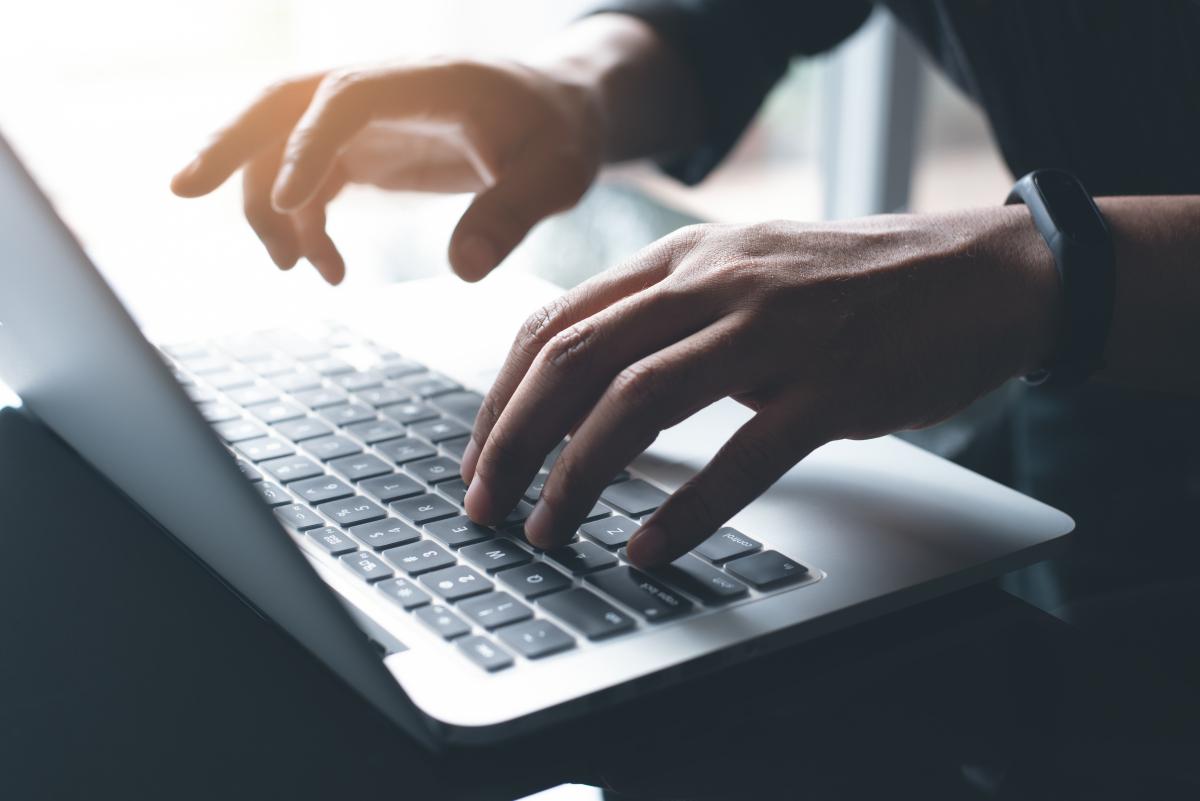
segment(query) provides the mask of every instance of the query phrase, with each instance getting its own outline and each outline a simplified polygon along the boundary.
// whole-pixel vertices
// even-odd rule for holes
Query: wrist
[[[1016,370],[1013,377],[1031,374],[1043,368],[1052,361],[1058,348],[1062,323],[1062,287],[1053,256],[1035,225],[1026,206],[1005,206],[994,209],[987,237],[996,262],[1012,281],[1014,293],[1010,301],[1015,307],[1011,328],[1015,350],[1013,360]]]

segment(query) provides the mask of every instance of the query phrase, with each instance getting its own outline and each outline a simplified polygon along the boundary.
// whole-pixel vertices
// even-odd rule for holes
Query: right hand
[[[587,87],[516,62],[442,59],[414,63],[340,70],[283,81],[271,87],[216,136],[172,180],[172,191],[187,198],[209,193],[242,168],[245,216],[278,267],[288,269],[304,257],[333,285],[344,278],[344,261],[325,229],[325,206],[348,183],[364,183],[395,190],[477,193],[452,234],[448,258],[458,276],[474,282],[488,274],[542,218],[573,206],[592,182],[603,159],[602,112]]]

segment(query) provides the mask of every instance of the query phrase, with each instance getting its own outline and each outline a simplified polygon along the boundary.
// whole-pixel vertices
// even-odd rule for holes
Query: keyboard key
[[[459,464],[448,457],[437,457],[407,463],[404,468],[405,472],[428,484],[433,484],[459,478]]]
[[[423,403],[414,401],[385,406],[380,410],[383,415],[402,425],[409,425],[415,423],[438,418],[439,414],[435,409]]]
[[[398,386],[422,398],[427,398],[461,389],[460,385],[448,378],[435,373],[425,373],[405,377],[395,380]]]
[[[328,461],[336,458],[360,453],[361,449],[357,444],[345,437],[334,435],[307,441],[304,446],[323,461]]]
[[[419,579],[422,584],[443,598],[452,602],[493,590],[493,584],[473,570],[461,565],[451,567],[425,574]]]
[[[442,441],[439,445],[447,454],[461,461],[463,455],[466,447],[470,440],[470,436],[461,436]]]
[[[600,498],[603,502],[620,510],[633,517],[641,517],[657,509],[667,499],[668,494],[640,479],[632,479],[606,487]]]
[[[273,427],[275,431],[294,442],[299,442],[331,434],[333,429],[326,423],[314,417],[305,417],[280,423]]]
[[[640,525],[624,516],[617,515],[584,524],[580,529],[581,533],[610,549],[623,547]]]
[[[274,512],[277,518],[288,527],[301,532],[311,529],[323,527],[326,523],[305,506],[300,504],[291,504],[283,507],[276,508]]]
[[[461,423],[452,419],[443,418],[412,424],[410,428],[410,433],[417,435],[435,444],[450,439],[470,434],[471,430]]]
[[[342,534],[337,528],[325,526],[321,528],[313,529],[306,532],[306,536],[331,555],[338,556],[357,551],[360,546]]]
[[[279,481],[284,484],[323,475],[324,471],[314,462],[303,456],[290,456],[262,463],[260,467]]]
[[[261,384],[256,384],[249,386],[231,390],[227,394],[232,401],[242,406],[249,406],[271,402],[278,399],[278,393],[274,388]]]
[[[525,605],[506,592],[490,592],[489,593],[463,601],[458,606],[459,611],[479,625],[491,631],[501,627],[526,620],[532,617],[532,611]]]
[[[210,351],[200,342],[183,342],[161,345],[160,350],[172,357],[181,361],[189,359],[197,359],[207,357],[211,355]]]
[[[401,521],[391,518],[380,520],[353,526],[349,529],[351,533],[365,543],[375,551],[415,542],[420,539],[420,534],[416,529]]]
[[[409,400],[411,393],[396,387],[387,386],[385,387],[376,387],[360,390],[355,393],[356,398],[363,403],[378,408],[384,407],[393,404],[403,403]]]
[[[358,496],[329,502],[317,506],[318,510],[345,528],[359,524],[384,518],[386,514],[382,508],[367,499]]]
[[[354,372],[354,367],[348,363],[335,357],[324,357],[308,361],[307,367],[320,375],[328,377]]]
[[[259,482],[254,485],[255,489],[259,492],[260,496],[272,507],[279,506],[293,502],[291,497],[280,487],[270,482]]]
[[[454,549],[492,538],[495,534],[492,530],[473,522],[465,514],[451,518],[431,523],[425,526],[425,530],[439,541],[448,547]]]
[[[256,360],[249,364],[251,369],[261,377],[266,378],[273,378],[287,374],[293,373],[295,369],[292,363],[287,360],[268,356],[267,358],[260,360]]]
[[[459,515],[459,510],[443,498],[429,494],[419,496],[395,502],[390,507],[399,515],[415,525],[423,525],[440,519]]]
[[[467,485],[460,479],[453,479],[455,480],[440,483],[436,487],[436,491],[460,506],[465,505],[465,497],[467,490]]]
[[[253,384],[255,380],[254,374],[241,369],[235,369],[227,371],[205,375],[205,380],[219,390],[224,391]]]
[[[496,538],[473,545],[462,547],[460,551],[461,556],[477,566],[490,573],[531,562],[532,556],[514,542],[505,538]]]
[[[388,379],[395,379],[419,373],[427,373],[427,368],[418,362],[392,354],[385,358],[385,363],[377,369]]]
[[[179,358],[180,363],[189,371],[198,375],[205,375],[223,372],[233,368],[232,362],[205,350],[201,355],[195,357]]]
[[[396,464],[402,464],[436,455],[436,450],[427,444],[410,438],[404,438],[391,440],[378,444],[377,449]]]
[[[382,374],[372,371],[363,371],[338,375],[331,380],[334,384],[349,392],[356,392],[370,388],[382,386],[384,378]]]
[[[370,479],[362,482],[358,485],[360,489],[370,494],[382,503],[387,503],[425,493],[425,488],[409,477],[397,474],[391,474],[384,476]]]
[[[612,510],[597,501],[585,516],[584,521],[589,522],[599,520],[607,517],[612,514]]]
[[[635,627],[635,621],[630,617],[590,591],[582,588],[575,588],[541,598],[538,602],[540,606],[566,623],[590,640],[599,640],[631,630]]]
[[[338,426],[345,426],[376,419],[376,413],[372,408],[355,402],[351,402],[324,408],[320,413],[329,422]]]
[[[316,477],[298,481],[291,485],[290,489],[310,504],[315,504],[337,499],[349,497],[354,495],[354,489],[336,477],[321,475]]]
[[[390,578],[375,585],[394,602],[398,604],[407,611],[424,606],[432,601],[431,596],[407,579],[401,578]]]
[[[256,439],[241,441],[234,446],[239,453],[252,462],[256,463],[275,458],[292,455],[295,451],[289,444],[282,440],[269,437],[261,437]]]
[[[329,466],[342,473],[354,482],[392,473],[392,467],[374,455],[366,454],[360,454],[330,461]]]
[[[533,480],[527,488],[523,496],[526,501],[534,505],[540,498],[546,482],[549,476],[549,471],[544,469],[539,471]]]
[[[731,559],[755,552],[761,548],[761,544],[730,527],[725,527],[720,529],[694,549],[694,552],[714,563],[720,564]]]
[[[482,636],[470,636],[459,640],[456,645],[470,660],[480,667],[490,672],[494,672],[512,666],[512,658],[497,646]]]
[[[482,395],[471,391],[457,391],[440,395],[431,399],[431,405],[469,425],[473,425],[484,399]]]
[[[572,580],[546,563],[538,562],[503,570],[496,575],[499,580],[527,599],[535,598],[570,588]]]
[[[245,461],[241,459],[236,459],[236,465],[238,469],[246,479],[252,482],[261,481],[263,478],[260,472]]]
[[[734,575],[746,581],[758,589],[766,589],[797,580],[808,573],[807,567],[786,557],[778,552],[769,550],[736,559],[726,563],[726,569]]]
[[[659,622],[684,614],[692,608],[692,603],[660,582],[635,569],[623,566],[586,576],[587,581],[633,610],[650,622]]]
[[[579,575],[611,567],[617,564],[617,558],[594,543],[586,540],[573,543],[547,552],[549,558],[566,568],[575,575]]]
[[[720,604],[747,594],[747,587],[721,570],[690,554],[686,554],[672,562],[653,571],[655,575],[670,583],[699,598],[707,605]]]
[[[313,373],[305,371],[297,371],[276,376],[270,379],[272,384],[282,391],[295,395],[298,400],[301,393],[312,392],[321,392],[321,378]],[[305,401],[301,401],[313,408],[313,406]]]
[[[385,552],[384,557],[391,565],[413,576],[455,565],[454,556],[430,540],[421,540],[401,547],[393,548]]]
[[[278,482],[286,484],[295,481],[299,481],[326,474],[314,460],[299,456],[288,456],[281,459],[273,459],[258,466],[276,478]]]
[[[528,659],[537,659],[564,651],[574,647],[575,643],[571,636],[549,621],[539,619],[516,624],[503,629],[497,635],[502,642]]]
[[[198,404],[197,409],[207,422],[211,425],[241,418],[240,410],[231,405],[213,400],[213,395],[205,390],[198,390],[194,388],[187,388],[188,395]]]
[[[218,423],[212,427],[223,441],[230,444],[265,436],[267,432],[263,427],[252,421],[244,419],[235,419]]]
[[[524,522],[532,512],[533,507],[529,504],[523,501],[518,501],[513,510],[509,512],[500,524],[503,527],[515,526]]]
[[[551,470],[566,446],[567,441],[563,440],[558,443],[546,456],[543,461],[542,468],[547,471]]]
[[[445,640],[451,640],[469,633],[470,627],[448,608],[437,604],[429,606],[424,606],[414,611],[415,617]]]
[[[295,399],[311,409],[317,410],[340,405],[348,402],[347,396],[338,390],[319,386],[316,388],[294,393]]]
[[[346,431],[369,445],[404,436],[405,429],[393,421],[385,419],[381,419],[354,424],[346,427]]]
[[[613,484],[628,480],[632,477],[627,469],[626,470],[622,470],[607,483]]]
[[[393,576],[393,571],[376,554],[364,551],[343,555],[340,560],[343,564],[368,582],[374,582]]]

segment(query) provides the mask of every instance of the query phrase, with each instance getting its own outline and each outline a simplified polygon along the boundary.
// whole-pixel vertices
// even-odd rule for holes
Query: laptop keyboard
[[[372,585],[399,609],[413,616],[465,658],[490,673],[572,650],[582,641],[598,642],[772,592],[814,577],[806,566],[729,527],[722,529],[681,559],[647,574],[627,563],[624,547],[638,527],[669,495],[626,469],[614,478],[569,544],[545,553],[530,546],[522,528],[562,447],[553,449],[516,509],[497,527],[480,526],[465,516],[459,462],[483,397],[421,364],[354,335],[342,326],[326,325],[318,338],[271,330],[246,338],[163,347],[163,352],[181,384],[234,457],[239,468],[286,529],[318,555]]]

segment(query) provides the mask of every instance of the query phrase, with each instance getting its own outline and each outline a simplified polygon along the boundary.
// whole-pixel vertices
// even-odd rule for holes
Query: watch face
[[[1068,237],[1076,240],[1087,237],[1097,230],[1096,214],[1093,210],[1091,200],[1078,181],[1068,174],[1056,171],[1045,171],[1035,175],[1034,180],[1043,199],[1047,210],[1059,232]]]

